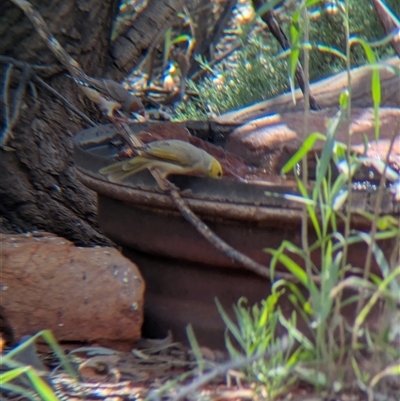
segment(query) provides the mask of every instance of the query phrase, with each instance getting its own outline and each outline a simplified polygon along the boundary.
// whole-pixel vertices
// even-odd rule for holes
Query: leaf
[[[306,156],[313,147],[316,141],[319,140],[326,141],[326,136],[318,132],[314,132],[307,137],[301,145],[300,147],[290,159],[284,165],[281,170],[281,174],[285,174],[293,170],[298,163]]]
[[[58,397],[56,396],[50,386],[31,368],[26,373],[30,380],[33,386],[37,392],[42,398],[43,400],[48,401],[59,401]]]
[[[341,109],[336,115],[336,116],[329,120],[326,136],[326,141],[322,151],[320,160],[318,164],[318,168],[316,172],[316,183],[313,192],[313,199],[316,200],[318,196],[322,182],[326,176],[331,160],[335,142],[337,132],[340,125],[344,117],[344,113]]]
[[[388,366],[380,372],[373,377],[370,382],[368,391],[369,390],[373,391],[372,390],[376,385],[383,377],[390,376],[400,376],[400,362]]]
[[[13,380],[18,377],[22,374],[26,372],[30,367],[29,366],[26,366],[22,367],[16,368],[0,374],[0,383],[6,383]]]
[[[374,294],[370,297],[368,301],[364,307],[356,317],[353,329],[352,338],[352,344],[353,348],[357,348],[357,335],[361,326],[370,312],[372,308],[378,300],[389,285],[389,284],[395,280],[396,276],[400,275],[400,266],[390,272],[390,274],[382,280]]]
[[[289,334],[292,338],[294,338],[303,346],[308,350],[315,352],[315,347],[313,343],[299,330],[297,329],[296,325],[292,324],[292,322],[286,319],[284,315],[280,312],[279,319],[280,323],[288,330]]]
[[[218,310],[224,322],[228,329],[239,343],[242,347],[243,349],[245,348],[245,344],[243,343],[242,338],[240,331],[227,314],[224,309],[222,305],[216,297],[214,299]]]
[[[205,362],[198,343],[191,324],[186,325],[186,331],[191,348],[194,356],[195,356],[199,369],[200,373],[203,373],[205,365]]]
[[[379,68],[373,67],[371,78],[371,86],[373,105],[374,109],[375,125],[375,139],[378,140],[379,138],[379,130],[380,126],[379,119],[380,121],[379,113],[379,109],[381,102],[381,84],[380,79]],[[371,46],[364,40],[360,38],[353,38],[350,42],[352,44],[358,43],[362,46],[368,60],[371,65],[376,65],[377,61],[376,57],[373,51]]]
[[[291,258],[284,254],[280,254],[278,257],[279,262],[283,264],[305,287],[308,287],[309,281],[307,274],[303,268],[295,262]]]

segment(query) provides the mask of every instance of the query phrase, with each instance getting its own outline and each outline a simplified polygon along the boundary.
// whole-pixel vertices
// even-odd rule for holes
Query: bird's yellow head
[[[212,157],[212,158],[209,165],[208,171],[208,175],[213,178],[219,179],[222,178],[223,173],[221,165],[219,162],[219,161]]]

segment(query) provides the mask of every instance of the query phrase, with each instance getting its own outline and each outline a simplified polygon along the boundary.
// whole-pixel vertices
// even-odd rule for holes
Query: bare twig
[[[214,46],[215,47],[223,34],[225,28],[232,16],[233,10],[238,0],[229,0],[224,4],[224,8],[218,20],[215,24],[212,32],[208,33],[208,27],[210,19],[210,9],[203,9],[198,16],[196,31],[196,41],[195,54],[201,54],[206,58],[212,58],[210,48]],[[190,73],[194,75],[201,71],[199,68],[199,63],[195,62],[192,66]]]
[[[31,73],[31,70],[28,65],[24,65],[22,72],[22,76],[19,81],[19,85],[18,86],[15,94],[13,103],[11,108],[9,103],[11,103],[9,93],[9,88],[13,66],[11,63],[7,66],[4,83],[4,93],[3,91],[5,110],[5,127],[3,132],[1,136],[1,141],[0,146],[4,146],[7,142],[9,137],[13,138],[12,130],[18,120],[20,112],[22,102],[26,89],[27,84],[29,81]]]
[[[226,374],[229,370],[240,369],[262,358],[267,358],[280,352],[284,352],[290,347],[290,342],[287,336],[284,336],[280,342],[272,347],[264,353],[257,353],[249,357],[243,357],[218,365],[209,372],[202,375],[187,385],[179,387],[177,394],[173,397],[171,401],[178,401],[182,399],[195,391],[200,387],[206,384],[217,377]],[[152,401],[157,401],[161,399],[160,395],[158,395],[156,390],[149,393],[148,398]]]
[[[214,59],[208,63],[208,66],[211,67],[217,64],[233,53],[235,51],[241,47],[243,45],[238,41],[231,46],[231,47]],[[190,77],[191,80],[195,80],[202,76],[204,73],[208,72],[208,70],[203,68],[204,69],[201,69],[195,73]]]
[[[19,115],[23,98],[24,97],[27,85],[30,80],[30,77],[32,73],[32,71],[29,66],[30,65],[24,65],[22,72],[22,76],[18,87],[15,96],[13,108],[14,109],[12,119],[10,123],[10,128],[12,129],[16,122],[17,122]]]
[[[249,257],[238,251],[224,241],[219,237],[198,217],[191,210],[180,195],[179,189],[173,184],[161,175],[157,168],[154,168],[149,170],[159,186],[164,192],[168,193],[175,205],[182,215],[207,241],[233,261],[243,267],[259,275],[270,279],[272,275],[269,268],[255,261]],[[277,279],[285,279],[293,281],[297,279],[291,274],[285,272],[275,271],[273,277]],[[139,138],[135,138],[135,143],[128,139],[128,143],[134,151],[137,146],[136,141],[142,143]],[[309,278],[315,282],[320,282],[320,277],[312,276]],[[123,138],[127,138],[124,134]]]
[[[98,125],[94,122],[87,116],[70,102],[63,96],[40,78],[36,75],[33,75],[33,80],[40,84],[42,86],[56,97],[67,107],[72,111],[82,118],[87,123],[92,126],[96,126]]]
[[[5,128],[3,134],[3,138],[7,136],[9,133],[9,122],[11,118],[11,112],[9,102],[9,89],[12,71],[13,70],[13,66],[12,64],[8,64],[6,68],[4,82],[3,98],[4,100],[5,122]]]
[[[290,44],[285,34],[279,24],[274,15],[273,10],[267,10],[264,14],[260,16],[267,25],[273,35],[277,40],[281,46],[284,51],[290,49]],[[298,82],[303,94],[306,92],[306,87],[309,94],[309,105],[311,110],[319,110],[321,109],[309,90],[309,83],[305,80],[304,75],[304,71],[299,61],[296,66],[296,70],[295,74]],[[253,6],[256,10],[260,8],[263,4],[263,0],[253,0]]]
[[[38,11],[26,0],[10,0],[23,11],[34,27],[37,33],[45,43],[49,49],[58,60],[70,74],[84,95],[96,104],[105,113],[112,118],[112,113],[116,110],[125,111],[129,113],[133,103],[135,109],[137,104],[138,110],[142,109],[139,99],[134,98],[124,86],[111,79],[99,79],[88,76],[76,60],[72,58],[51,33],[46,23]],[[111,102],[106,101],[111,97]],[[87,85],[90,86],[89,90]]]
[[[81,67],[65,50],[50,31],[46,23],[42,17],[27,0],[10,0],[22,10],[31,22],[38,34],[55,56],[74,78],[79,79],[85,82],[88,77],[84,72]]]
[[[5,63],[9,63],[22,70],[26,68],[30,69],[30,79],[40,85],[61,101],[68,108],[75,113],[91,126],[96,126],[96,124],[87,116],[57,91],[55,90],[49,85],[32,70],[41,69],[45,69],[45,66],[32,65],[28,63],[23,62],[10,57],[4,56],[0,56],[0,62]],[[35,90],[32,91],[34,99],[38,98]],[[8,99],[4,93],[4,99]],[[6,90],[6,85],[4,89]]]
[[[29,86],[34,103],[34,107],[33,112],[37,112],[36,111],[39,106],[38,95],[36,88],[36,87],[32,81],[30,81],[29,84]]]
[[[128,124],[124,122],[118,122],[118,121],[114,123],[114,124],[120,134],[125,140],[131,148],[133,150],[144,147],[144,143],[136,136],[134,135],[130,129]]]
[[[391,45],[400,58],[400,41],[398,40],[400,33],[400,21],[396,17],[392,11],[380,0],[374,0],[372,1],[379,19],[385,31],[388,36],[393,33],[396,33],[391,41]]]
[[[186,204],[180,195],[179,191],[176,188],[169,187],[168,192],[175,205],[181,213],[184,218],[191,223],[202,236],[216,248],[223,253],[230,259],[238,264],[255,273],[263,277],[270,278],[272,277],[271,270],[267,267],[255,261],[232,247],[215,234],[209,227],[194,214]],[[277,279],[281,279],[294,280],[293,275],[285,272],[275,271],[273,277]],[[311,279],[316,282],[318,282],[320,278],[312,276]]]
[[[48,74],[54,74],[59,72],[63,70],[63,68],[56,64],[50,64],[46,65],[40,64],[31,64],[17,60],[12,57],[8,56],[0,55],[0,62],[4,64],[8,64],[10,63],[17,67],[17,68],[22,69],[24,65],[24,64],[28,64],[32,70],[33,69],[36,72],[44,72]]]
[[[228,23],[232,17],[233,11],[235,8],[237,4],[237,0],[228,0],[222,13],[217,23],[215,24],[214,29],[211,35],[210,36],[212,39],[212,45],[216,46],[216,45],[222,36],[223,36],[224,30],[228,24]]]

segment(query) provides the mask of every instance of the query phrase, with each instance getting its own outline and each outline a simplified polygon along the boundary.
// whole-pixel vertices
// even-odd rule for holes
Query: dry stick
[[[32,81],[30,81],[29,84],[29,86],[34,103],[34,107],[32,111],[35,112],[36,112],[39,106],[38,98],[38,94],[36,88],[36,87]]]
[[[33,75],[33,80],[40,84],[42,86],[59,99],[63,104],[80,117],[86,122],[90,125],[94,127],[98,125],[94,122],[64,97],[55,90],[49,85],[36,75]]]
[[[29,1],[23,0],[10,0],[23,11],[34,27],[37,33],[58,60],[69,72],[74,78],[86,82],[88,77],[77,62],[70,56],[52,34],[43,18],[35,8],[31,5]]]
[[[234,370],[242,368],[262,358],[267,358],[277,354],[278,352],[283,353],[287,350],[290,345],[290,342],[287,336],[284,336],[280,342],[281,343],[276,344],[264,353],[257,353],[249,357],[244,357],[221,364],[212,369],[211,371],[202,375],[187,385],[180,387],[178,392],[172,399],[171,401],[178,401],[182,399],[195,391],[200,387],[206,384],[217,377],[225,374],[230,370]],[[158,394],[154,396],[150,393],[149,396],[150,400],[160,400]]]
[[[33,65],[14,59],[10,57],[0,56],[0,62],[6,63],[10,63],[20,69],[24,69],[24,66],[28,66],[32,71],[31,75],[31,79],[39,84],[60,100],[63,104],[80,117],[91,126],[97,126],[97,124],[95,123],[88,117],[70,102],[63,96],[44,81],[33,71],[38,68],[43,69],[47,67]]]
[[[273,11],[269,10],[259,17],[266,23],[272,34],[277,40],[280,44],[283,50],[290,50],[290,44],[286,36],[275,17]],[[295,74],[300,87],[304,95],[307,86],[309,93],[309,105],[311,110],[319,110],[321,109],[309,90],[309,84],[304,78],[304,72],[300,62],[297,62]],[[263,4],[263,0],[253,0],[253,7],[258,10]]]
[[[211,231],[209,227],[198,217],[192,212],[180,195],[179,189],[173,184],[162,176],[155,167],[154,169],[149,170],[160,187],[164,192],[168,193],[177,208],[185,219],[210,243],[217,249],[226,255],[230,259],[247,269],[259,275],[270,279],[272,275],[269,268],[260,264],[232,247]],[[127,141],[134,151],[136,147],[144,146],[143,142],[138,138],[131,134],[128,124],[121,124],[119,131]],[[278,279],[297,280],[289,273],[274,271],[274,277]],[[315,276],[309,277],[315,282],[320,282],[320,278]],[[125,135],[121,132],[126,131]]]
[[[6,64],[12,63],[10,64],[12,64],[18,68],[22,69],[25,64],[26,64],[36,72],[41,71],[41,72],[45,72],[49,75],[55,74],[60,72],[64,69],[58,65],[54,64],[32,64],[25,62],[20,61],[15,59],[13,57],[0,55],[0,62]]]
[[[13,137],[12,130],[18,120],[21,108],[22,101],[25,93],[27,84],[30,79],[31,72],[30,68],[25,64],[22,71],[22,76],[18,85],[14,99],[13,104],[12,111],[9,104],[9,89],[11,77],[12,68],[12,64],[10,64],[6,71],[4,83],[4,90],[3,97],[4,95],[5,113],[5,127],[1,137],[2,137],[0,145],[2,146],[6,144],[9,136]]]
[[[9,88],[12,70],[13,68],[12,64],[10,64],[6,67],[4,83],[3,96],[4,105],[5,121],[5,128],[3,134],[2,133],[3,141],[1,142],[5,143],[7,139],[7,137],[10,133],[9,126],[9,122],[11,118],[11,112],[9,102]]]
[[[397,31],[397,41],[395,35],[391,41],[391,45],[400,58],[400,42],[398,38],[400,27],[400,22],[385,4],[380,0],[372,0],[375,10],[387,36]]]
[[[223,60],[231,54],[242,46],[240,42],[238,41],[234,44],[228,49],[213,60],[206,65],[211,68],[213,66],[217,64]],[[194,81],[201,77],[204,73],[209,72],[210,72],[208,69],[204,68],[198,71],[191,76],[190,79]]]
[[[218,20],[215,24],[211,33],[207,35],[208,28],[206,18],[204,21],[200,21],[197,27],[197,31],[195,37],[196,41],[196,45],[194,51],[197,54],[201,54],[207,58],[212,58],[210,48],[216,46],[223,33],[224,30],[232,16],[233,10],[238,0],[228,0],[225,4],[222,12]],[[191,67],[189,74],[194,75],[203,70],[198,68],[200,63],[195,62]],[[199,18],[202,18],[201,14]]]
[[[143,148],[145,146],[143,142],[136,136],[132,133],[128,124],[124,122],[120,122],[116,121],[114,124],[119,133],[125,140],[131,148],[133,150],[135,150],[139,148]]]
[[[214,29],[210,36],[211,40],[212,38],[212,44],[211,42],[208,46],[212,45],[215,47],[222,36],[223,36],[224,30],[228,24],[228,23],[232,16],[234,8],[235,8],[237,4],[237,0],[228,0],[222,13],[217,23],[215,24]]]
[[[271,270],[267,267],[255,261],[232,247],[215,234],[210,229],[202,220],[197,217],[185,203],[178,190],[171,185],[168,190],[169,195],[184,218],[191,223],[202,236],[216,248],[227,256],[231,260],[241,265],[247,269],[263,277],[270,278],[272,277]],[[294,280],[293,274],[276,271],[274,273],[274,278],[290,280]],[[315,276],[309,277],[315,282],[320,282],[319,278]]]
[[[12,119],[10,123],[10,130],[14,126],[19,116],[19,114],[21,107],[22,101],[25,94],[26,88],[31,76],[32,72],[29,66],[25,64],[22,71],[22,75],[21,80],[16,92],[14,102],[14,110]]]

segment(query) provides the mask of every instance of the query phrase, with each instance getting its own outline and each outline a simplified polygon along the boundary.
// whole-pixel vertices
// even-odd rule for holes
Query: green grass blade
[[[314,132],[307,137],[301,145],[300,147],[295,153],[286,163],[281,170],[281,174],[285,174],[293,170],[298,163],[312,150],[316,141],[319,140],[325,141],[326,137],[322,133]]]
[[[37,374],[35,370],[31,369],[26,372],[26,373],[30,380],[32,385],[43,400],[48,401],[59,401],[58,397],[56,396],[50,386]]]
[[[186,326],[186,331],[188,338],[190,346],[194,355],[199,368],[200,373],[202,373],[204,369],[205,363],[204,359],[202,354],[191,324],[190,324]]]
[[[340,109],[334,118],[330,119],[327,130],[326,139],[321,155],[316,173],[316,183],[313,192],[313,199],[317,201],[318,194],[320,194],[320,189],[323,181],[326,177],[332,156],[335,143],[336,135],[338,131],[340,125],[344,117],[344,113]]]
[[[23,387],[10,383],[6,383],[0,380],[0,389],[12,392],[32,401],[41,401],[40,397],[35,393],[26,389]]]
[[[225,311],[222,305],[216,297],[214,299],[219,313],[228,329],[239,343],[242,348],[245,349],[245,345],[242,339],[242,337],[240,331]]]
[[[353,329],[352,340],[352,344],[353,348],[357,348],[357,338],[358,332],[361,326],[364,322],[367,316],[370,312],[372,308],[392,281],[396,278],[396,276],[400,275],[400,266],[395,269],[386,277],[382,281],[378,288],[355,319],[355,323]]]
[[[27,371],[30,367],[29,366],[25,366],[23,367],[15,368],[6,372],[0,374],[0,383],[6,383],[13,380],[21,375]]]

